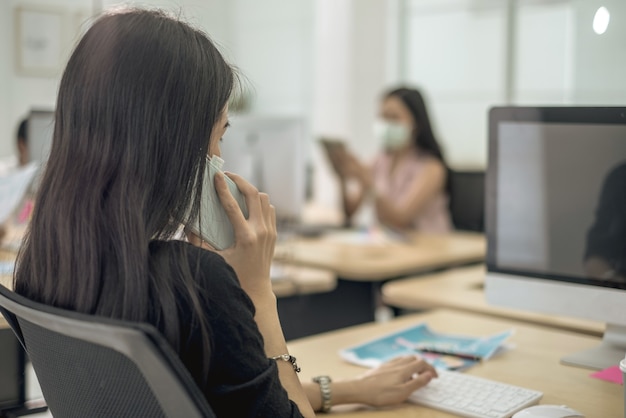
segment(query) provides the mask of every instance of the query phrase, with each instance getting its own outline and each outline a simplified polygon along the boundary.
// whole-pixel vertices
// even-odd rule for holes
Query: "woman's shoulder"
[[[424,153],[417,150],[414,150],[405,157],[403,164],[406,170],[417,171],[421,173],[425,172],[441,174],[445,173],[447,169],[444,163],[438,158],[428,153]]]
[[[191,260],[200,260],[206,262],[226,263],[222,256],[215,252],[205,250],[185,241],[179,240],[155,240],[150,242],[150,257],[162,257],[166,255],[183,255]]]
[[[155,264],[166,263],[174,263],[179,264],[181,268],[189,269],[190,272],[203,287],[240,287],[236,273],[221,255],[215,252],[203,249],[184,241],[174,240],[168,241],[152,241],[150,244],[150,251],[151,263]]]

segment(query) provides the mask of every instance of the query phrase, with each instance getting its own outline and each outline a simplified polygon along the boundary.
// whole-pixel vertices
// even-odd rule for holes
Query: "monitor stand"
[[[602,370],[612,366],[618,365],[626,356],[626,326],[621,326],[610,324],[607,325],[601,344],[595,347],[566,356],[561,359],[562,364],[587,368],[598,370]]]

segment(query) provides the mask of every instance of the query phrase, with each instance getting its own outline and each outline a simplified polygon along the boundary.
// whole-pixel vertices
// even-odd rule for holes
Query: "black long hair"
[[[20,253],[14,280],[17,292],[36,301],[79,312],[155,324],[176,349],[180,348],[180,326],[176,298],[183,296],[196,314],[205,350],[210,350],[210,333],[203,314],[192,267],[186,264],[185,253],[154,265],[150,257],[153,239],[172,239],[178,227],[178,220],[197,215],[205,161],[211,132],[230,96],[235,74],[205,34],[162,12],[131,9],[106,14],[97,19],[78,44],[70,57],[59,87],[52,147],[35,203],[33,217]]]
[[[395,97],[402,101],[413,117],[417,127],[412,134],[415,147],[423,154],[429,155],[439,160],[443,165],[446,171],[446,175],[445,190],[449,193],[451,189],[451,171],[447,163],[442,149],[434,134],[427,108],[425,99],[420,91],[413,88],[401,87],[396,89],[389,91],[384,95],[384,98]]]

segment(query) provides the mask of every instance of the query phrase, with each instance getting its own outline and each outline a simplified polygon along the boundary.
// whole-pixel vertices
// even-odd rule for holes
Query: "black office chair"
[[[484,232],[485,228],[485,171],[463,171],[449,170],[450,180],[450,210],[452,219],[455,229],[460,230],[480,232]]]
[[[19,339],[30,358],[46,401],[54,417],[100,418],[175,417],[211,418],[215,416],[203,395],[173,349],[153,326],[80,314],[35,303],[0,285],[0,310]]]

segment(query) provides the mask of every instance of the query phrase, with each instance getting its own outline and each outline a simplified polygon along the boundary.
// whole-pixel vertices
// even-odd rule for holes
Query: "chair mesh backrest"
[[[97,418],[152,417],[157,418],[166,416],[135,364],[120,353],[114,350],[51,331],[18,318],[26,347],[41,386],[44,397],[53,415],[62,418],[83,417]]]
[[[0,285],[0,310],[29,355],[42,388],[43,394],[55,418],[87,417],[92,418],[108,417],[123,418],[147,417],[166,418],[215,418],[215,414],[190,374],[176,353],[158,331],[151,325],[123,321],[71,312],[33,302],[11,291]]]

